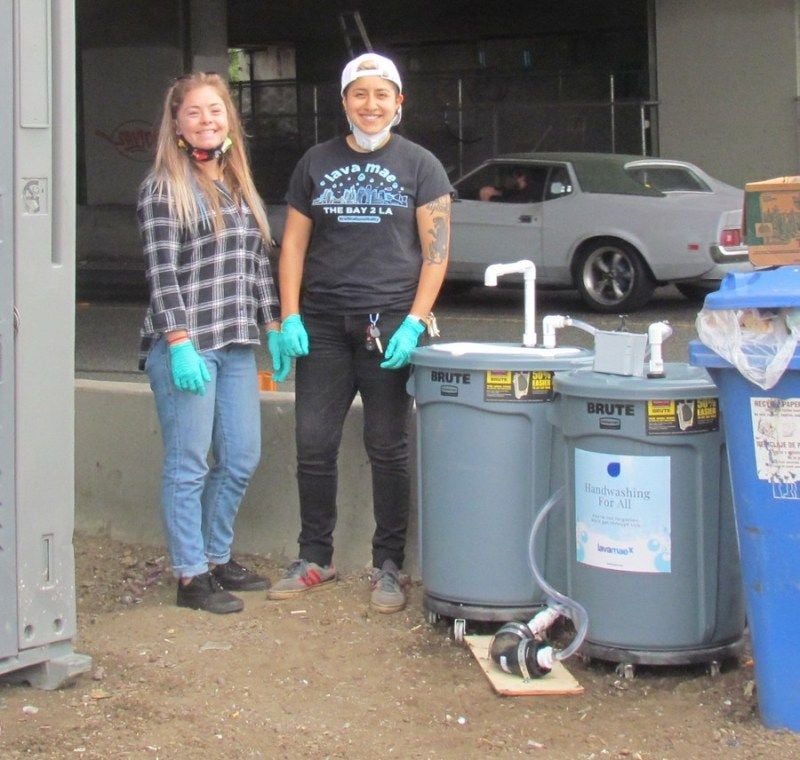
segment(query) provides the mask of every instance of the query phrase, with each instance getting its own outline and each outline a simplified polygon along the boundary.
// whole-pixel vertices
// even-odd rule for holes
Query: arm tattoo
[[[450,232],[449,221],[451,201],[448,195],[429,202],[426,207],[431,213],[432,228],[428,230],[430,237],[430,242],[423,254],[427,264],[441,264],[446,261],[449,249],[449,236]]]
[[[432,214],[438,212],[449,215],[451,206],[451,199],[449,195],[445,195],[431,201],[425,206]]]

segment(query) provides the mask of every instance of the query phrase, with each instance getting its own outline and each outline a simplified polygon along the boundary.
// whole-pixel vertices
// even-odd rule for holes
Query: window
[[[459,197],[466,200],[478,200],[508,203],[530,203],[541,202],[547,173],[547,167],[522,164],[492,164],[476,171],[464,178],[456,187]]]
[[[545,195],[545,200],[550,200],[561,197],[572,193],[572,184],[569,172],[566,166],[559,166],[551,168],[549,178],[547,184],[547,191]]]
[[[253,81],[269,81],[296,80],[295,50],[293,45],[289,44],[268,45],[262,49],[252,49],[232,48],[228,50],[229,60],[229,79],[230,83]]]
[[[464,200],[479,200],[480,191],[483,186],[497,185],[500,167],[497,165],[489,165],[480,168],[465,176],[462,180],[455,184],[455,189],[457,193],[457,197]]]
[[[663,192],[685,191],[702,192],[709,192],[710,188],[688,168],[676,166],[658,165],[647,166],[637,165],[626,167],[626,171],[632,178],[645,187]]]

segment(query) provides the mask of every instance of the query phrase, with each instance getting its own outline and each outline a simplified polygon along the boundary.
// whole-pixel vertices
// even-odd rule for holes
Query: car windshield
[[[710,190],[706,183],[686,167],[663,165],[639,165],[626,167],[626,172],[644,187],[665,192],[685,191],[698,192],[709,192]]]

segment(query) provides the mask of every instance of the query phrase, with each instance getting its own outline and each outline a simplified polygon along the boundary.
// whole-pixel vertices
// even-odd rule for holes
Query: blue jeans
[[[203,396],[178,390],[172,380],[168,345],[160,338],[150,350],[145,366],[155,398],[164,447],[161,499],[162,517],[174,575],[178,577],[190,577],[207,571],[209,564],[224,564],[230,559],[234,520],[250,479],[260,459],[261,445],[260,405],[254,349],[249,345],[231,345],[221,349],[202,352],[211,376]]]
[[[376,350],[368,351],[365,346],[366,329],[369,323],[368,315],[304,315],[304,323],[309,336],[309,354],[296,360],[296,436],[301,529],[299,540],[299,557],[323,565],[331,565],[333,554],[333,533],[336,523],[337,461],[345,417],[358,391],[361,395],[364,413],[363,439],[371,466],[375,529],[372,542],[373,566],[380,567],[386,559],[392,559],[402,568],[408,520],[410,488],[408,466],[408,440],[412,400],[405,389],[410,369],[388,370],[378,367],[384,356]],[[384,348],[406,314],[381,314],[378,323]]]

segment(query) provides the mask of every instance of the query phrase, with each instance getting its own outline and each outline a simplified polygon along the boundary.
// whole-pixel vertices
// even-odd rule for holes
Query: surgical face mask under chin
[[[386,140],[389,134],[391,127],[388,125],[377,133],[371,135],[364,132],[355,125],[351,123],[351,130],[358,146],[367,151],[372,152],[381,146]]]
[[[376,134],[367,134],[353,123],[348,116],[348,122],[355,140],[359,147],[367,151],[371,152],[381,147],[388,137],[391,128],[399,123],[401,119],[402,111],[400,107],[390,123]]]

